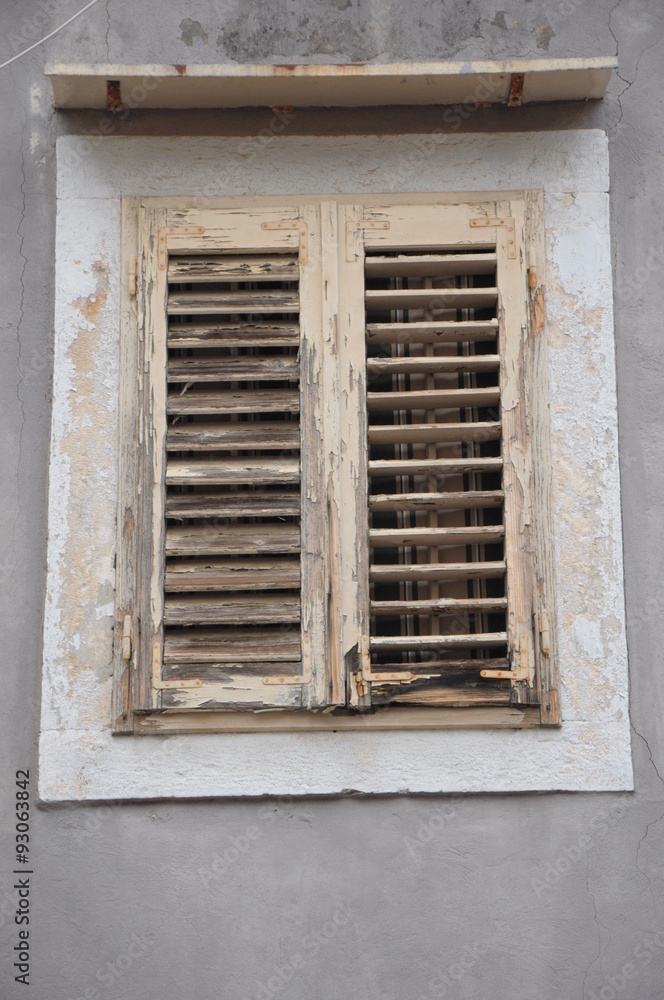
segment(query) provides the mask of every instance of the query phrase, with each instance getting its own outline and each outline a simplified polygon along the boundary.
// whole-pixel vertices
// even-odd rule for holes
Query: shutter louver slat
[[[499,323],[496,252],[423,254],[398,251],[365,256],[366,349],[368,436],[370,583],[370,654],[372,704],[507,704],[510,698],[509,682],[483,682],[479,671],[507,669],[507,609],[503,514]]]
[[[235,322],[231,321],[223,323],[197,322],[176,324],[170,322],[168,332],[168,347],[173,348],[197,348],[201,347],[216,348],[278,347],[299,347],[299,324],[284,321],[264,322],[257,321]]]
[[[293,254],[223,254],[169,258],[166,460],[164,610],[163,663],[167,679],[202,677],[213,693],[206,707],[261,706],[272,703],[293,707],[301,689],[293,687],[282,698],[278,688],[264,685],[265,664],[296,683],[301,670],[301,573],[299,261]],[[164,705],[169,706],[170,692],[164,692]]]

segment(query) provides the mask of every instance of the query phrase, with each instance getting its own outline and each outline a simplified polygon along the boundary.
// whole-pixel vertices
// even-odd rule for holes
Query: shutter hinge
[[[479,216],[470,219],[470,227],[480,227],[484,228],[489,227],[505,227],[507,230],[507,257],[511,259],[516,259],[516,249],[515,222],[513,218],[507,217],[493,217]]]
[[[541,611],[537,613],[538,626],[540,637],[540,650],[544,655],[549,656],[550,654],[550,629],[549,616],[547,611]]]
[[[133,254],[129,256],[128,269],[128,291],[131,298],[135,297],[137,292],[137,256]]]
[[[122,646],[122,661],[128,661],[131,659],[132,651],[132,620],[130,614],[125,614],[123,621]]]
[[[418,680],[423,680],[438,676],[438,674],[414,674],[409,671],[387,672],[372,672],[370,654],[370,636],[361,636],[358,652],[358,660],[359,668],[354,673],[358,695],[362,698],[367,692],[369,683],[381,685],[386,684],[408,684]]]
[[[531,640],[528,632],[524,630],[519,634],[519,641],[514,663],[514,669],[506,670],[498,670],[486,669],[480,671],[480,677],[491,679],[509,679],[515,681],[530,681],[533,673],[533,654]]]

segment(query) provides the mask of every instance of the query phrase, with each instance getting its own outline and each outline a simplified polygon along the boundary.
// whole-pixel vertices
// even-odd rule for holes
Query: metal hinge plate
[[[299,219],[298,219],[261,223],[261,228],[266,231],[275,230],[282,230],[299,232],[299,263],[304,266],[308,263],[309,253],[309,233],[306,221]]]
[[[531,639],[528,632],[524,630],[520,633],[518,646],[515,658],[515,669],[507,670],[500,670],[486,669],[480,671],[480,677],[488,679],[506,679],[529,682],[532,677],[532,667],[533,659]]]
[[[511,260],[516,258],[515,222],[513,218],[507,217],[493,217],[481,216],[470,219],[470,226],[476,228],[484,228],[505,227],[507,231],[507,255]]]
[[[370,637],[366,635],[361,637],[358,651],[359,669],[354,673],[358,694],[361,698],[367,692],[369,683],[378,685],[387,684],[409,684],[417,680],[424,680],[439,676],[438,674],[414,674],[409,671],[387,672],[372,672],[370,654]]]

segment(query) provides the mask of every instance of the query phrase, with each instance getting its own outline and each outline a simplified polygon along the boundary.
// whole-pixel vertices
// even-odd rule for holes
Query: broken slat
[[[425,321],[413,323],[369,323],[366,327],[366,336],[368,344],[382,344],[405,343],[414,344],[474,342],[495,340],[498,330],[498,319],[478,321]]]
[[[198,283],[240,281],[296,281],[299,276],[299,267],[297,257],[291,256],[230,255],[226,256],[219,254],[212,257],[200,256],[170,256],[168,266],[168,283]]]
[[[200,322],[178,324],[170,323],[168,331],[168,346],[173,348],[224,347],[299,347],[300,334],[298,324],[284,321],[266,322],[208,323]]]
[[[270,422],[257,422],[235,423],[193,422],[172,425],[167,432],[167,449],[171,451],[188,450],[226,450],[235,449],[252,450],[285,450],[298,448],[300,443],[300,430],[298,424],[284,421]]]
[[[447,277],[474,274],[494,274],[497,264],[497,256],[494,252],[482,253],[448,254],[398,255],[394,257],[367,256],[365,262],[365,270],[368,277]]]
[[[492,579],[505,577],[506,565],[504,561],[491,561],[489,562],[463,563],[438,563],[403,565],[381,565],[375,564],[370,567],[370,578],[372,582],[441,581],[472,579]]]
[[[373,495],[369,497],[369,507],[371,511],[418,510],[461,510],[467,508],[497,507],[502,506],[504,495],[502,490],[493,491],[472,491],[464,492],[430,493],[388,494]]]
[[[169,394],[167,402],[167,411],[169,415],[188,414],[243,413],[283,412],[298,413],[300,406],[300,395],[297,389],[266,390],[254,390],[220,391],[215,393],[191,391],[181,395],[174,393]]]
[[[481,612],[486,613],[503,611],[507,606],[507,599],[503,598],[439,598],[428,600],[421,600],[371,601],[370,607],[372,615],[381,616],[390,616],[406,614],[427,614],[436,613],[441,614]]]
[[[371,529],[369,535],[371,547],[409,547],[426,546],[445,547],[474,544],[489,544],[500,542],[504,536],[504,526],[480,527],[471,528],[457,527],[429,527],[402,529]]]
[[[381,477],[422,475],[439,476],[453,473],[474,471],[481,472],[499,471],[502,467],[502,458],[442,459],[424,459],[384,460],[376,460],[369,462],[369,476]]]
[[[369,444],[391,444],[437,442],[485,441],[499,439],[501,434],[501,423],[496,421],[487,421],[483,422],[386,425],[371,425],[368,430]]]
[[[214,459],[169,459],[166,468],[166,486],[183,485],[223,485],[252,483],[256,485],[285,483],[298,483],[300,479],[299,457],[266,457],[253,457]]]
[[[500,402],[500,389],[497,387],[477,389],[440,389],[388,392],[367,392],[367,407],[370,412],[423,409],[432,411],[440,409],[494,406]]]
[[[181,632],[166,630],[164,638],[164,663],[215,663],[255,662],[269,659],[275,662],[294,661],[300,657],[300,639],[299,630],[248,628],[228,629],[188,629]]]
[[[479,648],[505,645],[507,641],[507,632],[496,632],[494,633],[478,633],[462,635],[434,635],[370,637],[370,647],[372,651],[391,651],[427,649]]]
[[[478,355],[466,357],[453,356],[391,357],[367,358],[366,367],[368,375],[421,374],[454,373],[467,371],[472,373],[481,372],[497,371],[500,364],[500,359],[498,355]]]
[[[165,509],[166,517],[181,518],[278,517],[299,516],[301,502],[299,492],[276,491],[269,493],[263,489],[252,492],[239,492],[228,495],[193,493],[174,493],[167,496]]]
[[[497,303],[498,291],[496,287],[490,288],[431,288],[378,290],[366,289],[365,296],[367,310],[373,311],[383,309],[393,310],[397,309],[416,310],[428,309],[433,311],[452,310],[463,308],[488,309]]]
[[[414,674],[442,674],[455,673],[461,671],[473,671],[478,672],[484,669],[506,669],[508,664],[507,658],[503,656],[490,658],[483,657],[473,658],[441,659],[425,659],[414,662],[392,661],[384,662],[381,658],[379,670],[389,672],[396,672],[400,670],[406,670]]]
[[[235,559],[231,560],[217,559],[194,559],[177,561],[169,560],[166,565],[165,578],[165,592],[224,592],[258,590],[284,590],[297,588],[300,584],[300,560],[285,558],[280,559]]]
[[[217,314],[221,315],[239,313],[297,313],[299,309],[299,294],[298,290],[276,289],[249,291],[224,291],[210,290],[194,292],[173,292],[168,295],[167,309],[168,315],[185,314]]]
[[[283,595],[276,597],[260,594],[246,594],[241,596],[231,595],[221,598],[210,596],[167,596],[165,601],[164,620],[165,625],[235,625],[274,623],[294,623],[300,621],[300,595]]]
[[[245,524],[225,526],[207,525],[198,525],[167,527],[166,533],[165,550],[167,556],[174,556],[250,554],[297,553],[300,549],[300,525],[279,524]]]
[[[169,383],[194,382],[250,381],[297,381],[299,377],[299,363],[296,357],[256,357],[235,356],[222,358],[185,358],[168,360],[167,379]]]

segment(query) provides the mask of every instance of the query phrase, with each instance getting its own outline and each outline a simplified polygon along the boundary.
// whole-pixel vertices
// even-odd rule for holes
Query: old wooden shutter
[[[146,209],[141,227],[138,313],[144,320],[137,449],[141,465],[132,512],[136,522],[135,560],[120,552],[135,571],[135,592],[124,599],[136,669],[136,709],[219,709],[315,707],[326,701],[324,642],[326,539],[321,451],[322,338],[320,254],[312,252],[320,238],[319,211],[309,208],[166,213]]]
[[[343,288],[342,335],[359,397],[359,429],[348,434],[358,531],[356,547],[358,587],[355,602],[355,665],[351,677],[350,702],[360,707],[394,704],[465,706],[489,706],[539,702],[537,617],[540,613],[532,522],[531,445],[526,403],[531,350],[527,316],[528,288],[522,214],[513,205],[396,206],[345,209],[349,251]],[[352,649],[353,630],[347,630],[347,648]],[[343,550],[352,551],[348,537]]]

